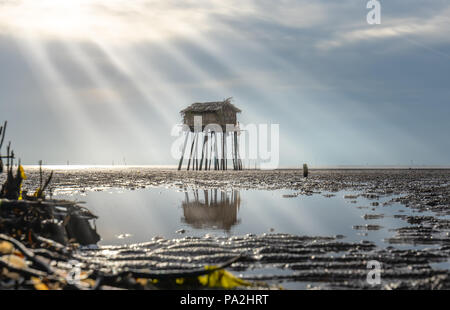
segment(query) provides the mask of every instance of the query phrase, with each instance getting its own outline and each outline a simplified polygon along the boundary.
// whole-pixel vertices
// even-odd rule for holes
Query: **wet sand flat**
[[[394,289],[405,288],[446,289],[450,287],[449,268],[450,246],[450,170],[440,169],[424,169],[310,170],[310,178],[304,179],[300,170],[255,171],[257,170],[216,172],[210,171],[182,171],[136,167],[125,168],[107,168],[56,170],[52,188],[54,194],[76,194],[117,188],[131,190],[153,187],[166,187],[185,191],[194,189],[283,190],[291,190],[289,194],[278,199],[295,199],[295,197],[320,195],[330,198],[342,191],[352,192],[344,197],[352,207],[365,213],[366,225],[354,225],[353,229],[363,235],[381,228],[389,209],[396,204],[402,204],[406,209],[392,215],[405,225],[392,229],[384,247],[367,240],[348,241],[337,235],[298,235],[273,232],[268,234],[229,236],[189,236],[177,238],[156,238],[140,244],[128,245],[102,246],[99,250],[81,251],[80,258],[102,266],[135,265],[152,269],[189,269],[222,261],[237,253],[245,253],[241,261],[232,265],[231,269],[242,274],[245,279],[266,281],[271,284],[279,283],[287,288],[376,288]],[[382,284],[373,286],[367,283],[367,261],[378,260],[383,265]],[[28,180],[38,180],[36,169],[26,169],[31,176]],[[36,184],[26,183],[24,189],[35,188]],[[362,197],[369,202],[361,205],[357,202]],[[370,222],[380,221],[381,225]]]

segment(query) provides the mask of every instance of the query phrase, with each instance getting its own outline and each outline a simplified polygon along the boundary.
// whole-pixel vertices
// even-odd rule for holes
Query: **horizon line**
[[[450,165],[325,165],[321,166],[309,166],[309,169],[314,169],[318,170],[323,169],[450,169]],[[177,169],[177,165],[138,164],[119,165],[91,164],[43,164],[42,168],[67,169],[78,169],[101,168],[144,168],[167,169]],[[262,169],[258,167],[257,168],[249,167],[242,170],[303,170],[302,166],[282,166],[272,169]],[[26,168],[39,168],[39,165],[33,164],[34,165],[23,164],[22,166]]]

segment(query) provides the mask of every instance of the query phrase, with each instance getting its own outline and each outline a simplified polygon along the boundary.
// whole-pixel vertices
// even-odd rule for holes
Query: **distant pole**
[[[179,170],[181,170],[183,160],[185,152],[188,139],[189,133],[190,132],[186,132],[186,135],[185,140],[183,146],[182,154],[179,162],[178,169]]]
[[[308,166],[305,162],[303,165],[303,175],[306,179],[307,178],[309,173],[308,168]]]

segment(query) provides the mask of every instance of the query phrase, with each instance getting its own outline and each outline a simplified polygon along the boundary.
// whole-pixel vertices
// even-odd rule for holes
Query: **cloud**
[[[450,38],[442,29],[450,29],[450,6],[440,11],[436,12],[434,16],[425,18],[419,15],[406,18],[385,18],[380,25],[364,25],[366,26],[356,25],[349,29],[339,29],[332,34],[331,37],[320,41],[316,43],[316,47],[323,50],[342,47],[343,45],[357,44],[362,41],[371,41],[375,43],[387,39],[394,39],[404,37],[410,37],[419,38],[429,43],[437,43],[450,42]]]
[[[300,28],[310,27],[326,19],[325,6],[318,4],[312,4],[305,1],[283,1],[275,3],[271,1],[236,1],[202,0],[198,1],[190,0],[181,1],[163,0],[156,1],[148,0],[136,0],[132,1],[120,0],[17,0],[17,1],[0,1],[0,33],[7,34],[24,35],[46,39],[67,38],[78,40],[99,40],[117,43],[136,42],[144,40],[163,40],[174,37],[183,37],[189,35],[194,31],[203,33],[216,30],[220,27],[222,31],[228,30],[218,21],[227,19],[236,20],[255,19],[269,23]]]

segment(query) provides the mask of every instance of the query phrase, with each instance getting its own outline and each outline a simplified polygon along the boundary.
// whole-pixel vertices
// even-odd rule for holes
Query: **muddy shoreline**
[[[264,190],[287,189],[296,191],[291,196],[321,194],[325,196],[343,190],[356,191],[355,197],[347,197],[351,201],[360,195],[373,201],[370,207],[376,211],[378,218],[383,217],[383,208],[389,208],[390,203],[398,202],[413,210],[414,214],[396,214],[397,218],[405,221],[405,226],[392,231],[392,237],[386,241],[391,245],[381,249],[370,242],[352,243],[342,242],[338,236],[300,236],[273,234],[224,238],[187,238],[167,240],[163,239],[133,246],[103,247],[99,250],[82,252],[79,258],[104,267],[118,265],[138,265],[152,270],[171,269],[189,269],[225,260],[236,253],[247,253],[242,261],[233,264],[231,269],[237,272],[252,270],[257,272],[242,274],[245,279],[268,281],[272,283],[309,282],[308,288],[417,289],[450,289],[448,262],[450,256],[450,169],[428,169],[310,170],[310,178],[303,178],[301,170],[199,172],[144,168],[117,168],[113,169],[97,168],[96,169],[56,170],[52,186],[53,193],[76,193],[114,188],[134,189],[156,186],[180,188],[258,189]],[[382,285],[372,287],[365,281],[367,274],[367,263],[370,259],[379,261],[383,264]],[[27,169],[29,177],[24,185],[24,189],[36,187],[32,180],[37,180],[37,170]],[[377,202],[378,198],[390,195],[400,196],[382,204]],[[403,249],[397,246],[408,245],[426,245],[423,249]],[[434,264],[448,263],[444,268],[435,268]],[[276,270],[271,275],[258,270]]]

